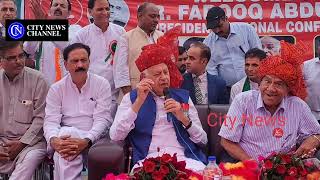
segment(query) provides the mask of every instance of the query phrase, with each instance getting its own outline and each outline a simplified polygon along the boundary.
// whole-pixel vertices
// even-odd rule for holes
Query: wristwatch
[[[92,141],[88,138],[83,138],[88,141],[88,146],[87,146],[89,149],[92,145]]]
[[[188,125],[186,126],[185,127],[186,131],[187,130],[192,126],[192,121],[190,120]]]

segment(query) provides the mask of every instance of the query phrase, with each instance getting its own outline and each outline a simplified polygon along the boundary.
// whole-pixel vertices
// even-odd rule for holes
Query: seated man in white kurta
[[[137,67],[144,77],[137,85],[136,89],[125,95],[120,105],[116,114],[115,120],[110,129],[110,138],[116,141],[123,140],[128,136],[133,148],[133,158],[134,168],[140,166],[141,161],[149,157],[155,157],[164,153],[168,153],[172,155],[176,152],[178,160],[186,160],[186,168],[198,171],[205,169],[206,157],[201,151],[198,145],[207,143],[207,135],[203,129],[196,110],[189,96],[188,90],[177,89],[181,83],[182,77],[176,66],[172,61],[173,53],[169,48],[156,44],[152,44],[144,47],[142,52],[136,62]],[[189,104],[190,109],[183,111],[181,104]],[[171,98],[167,99],[164,92],[167,87]]]
[[[107,80],[97,75],[88,72],[89,64],[90,48],[80,43],[76,43],[69,46],[65,49],[63,54],[65,62],[64,62],[66,69],[70,72],[63,79],[53,84],[50,89],[47,96],[46,103],[44,127],[44,134],[50,150],[54,150],[53,158],[54,162],[54,179],[61,180],[80,180],[84,162],[85,162],[88,148],[94,143],[103,137],[107,129],[111,126],[112,120],[110,113],[111,95],[111,89]]]

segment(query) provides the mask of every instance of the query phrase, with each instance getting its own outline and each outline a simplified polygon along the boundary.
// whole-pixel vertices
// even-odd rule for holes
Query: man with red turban
[[[182,77],[174,62],[178,57],[178,52],[177,37],[180,31],[179,26],[168,32],[158,40],[158,43],[145,46],[140,56],[136,61],[137,66],[142,75],[142,79],[137,85],[136,89],[125,95],[119,107],[113,124],[110,130],[110,138],[116,141],[123,140],[128,136],[133,148],[133,162],[137,167],[145,158],[154,157],[167,153],[172,154],[177,153],[178,160],[186,160],[186,168],[198,171],[203,170],[206,162],[206,157],[202,152],[198,145],[207,143],[207,136],[201,125],[197,112],[189,96],[189,92],[179,88],[181,83]]]
[[[301,68],[303,61],[303,57],[306,47],[302,44],[292,45],[281,41],[281,50],[280,55],[270,56],[265,59],[261,64],[259,70],[259,75],[261,79],[259,90],[253,90],[245,92],[235,97],[226,116],[225,122],[219,133],[221,137],[221,144],[231,157],[237,160],[256,159],[260,156],[266,157],[272,152],[287,152],[294,149],[297,156],[312,156],[316,150],[320,145],[320,126],[316,120],[307,104],[303,101],[306,96],[306,91]],[[297,149],[293,148],[298,144],[302,144]]]

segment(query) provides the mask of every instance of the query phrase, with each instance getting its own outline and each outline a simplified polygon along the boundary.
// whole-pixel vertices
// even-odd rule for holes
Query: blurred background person
[[[5,37],[5,21],[8,19],[16,19],[17,15],[17,8],[15,0],[0,0],[0,37]]]
[[[281,49],[280,42],[280,41],[270,36],[265,36],[261,38],[260,38],[262,46],[262,48],[267,54],[268,55],[278,55],[280,52],[280,47]]]
[[[178,47],[179,51],[178,61],[175,62],[175,63],[179,70],[181,74],[184,74],[186,71],[186,61],[188,58],[186,50],[183,46],[180,46]]]
[[[261,48],[261,42],[254,27],[247,23],[237,22],[230,22],[223,9],[219,7],[212,7],[208,12],[206,17],[207,23],[207,29],[211,30],[210,34],[206,38],[204,42],[211,50],[211,59],[208,63],[207,69],[208,73],[218,76],[222,78],[226,81],[227,89],[227,96],[229,100],[232,85],[234,84],[246,76],[244,70],[245,54],[249,49],[256,48]]]
[[[315,116],[319,123],[320,123],[320,62],[319,58],[320,52],[320,41],[318,41],[317,51],[318,57],[315,58],[308,61],[304,62],[303,69],[304,81],[305,79],[307,90],[307,95],[306,101],[310,108],[314,116]]]
[[[258,76],[258,71],[261,61],[266,58],[266,53],[262,50],[258,48],[254,48],[250,50],[245,54],[245,69],[246,77],[245,77],[232,86],[230,96],[230,104],[231,104],[236,95],[249,90],[258,90],[259,86],[260,80]]]
[[[109,0],[110,8],[110,21],[114,23],[115,24],[119,25],[123,27],[125,27],[128,22],[130,17],[130,13],[129,8],[125,1],[123,0]]]

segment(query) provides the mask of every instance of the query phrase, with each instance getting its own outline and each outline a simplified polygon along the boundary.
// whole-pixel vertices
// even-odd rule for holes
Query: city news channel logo
[[[6,40],[9,41],[68,41],[68,29],[69,27],[68,20],[6,20]]]

